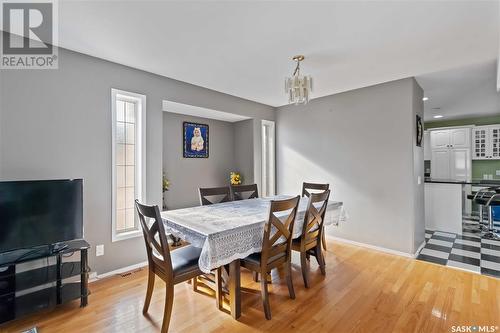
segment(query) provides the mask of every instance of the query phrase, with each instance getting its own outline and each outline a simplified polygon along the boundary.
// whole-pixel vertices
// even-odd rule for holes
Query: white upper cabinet
[[[436,149],[449,148],[450,144],[450,130],[437,130],[435,131],[431,131],[431,149]]]
[[[490,125],[488,126],[478,126],[473,129],[472,155],[472,159],[479,160],[487,160],[500,159],[500,125]]]
[[[487,128],[483,127],[477,127],[473,129],[472,157],[472,159],[486,159],[490,152],[488,148],[489,136],[489,132]]]
[[[454,128],[452,129],[435,130],[431,131],[431,149],[456,148],[470,148],[470,128]]]
[[[491,158],[494,159],[500,159],[500,126],[494,126],[490,127],[490,136],[491,154]]]
[[[470,128],[457,128],[455,129],[451,129],[450,132],[450,142],[451,148],[468,148],[470,149],[471,144],[470,135],[471,131]]]

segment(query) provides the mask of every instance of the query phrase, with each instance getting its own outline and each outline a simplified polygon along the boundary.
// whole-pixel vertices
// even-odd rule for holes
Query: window
[[[135,237],[141,235],[138,219],[135,209],[135,200],[144,201],[145,197],[145,122],[146,96],[138,94],[112,89],[112,240],[115,241]]]
[[[275,123],[272,121],[262,120],[262,185],[261,187],[263,196],[270,196],[275,195]]]

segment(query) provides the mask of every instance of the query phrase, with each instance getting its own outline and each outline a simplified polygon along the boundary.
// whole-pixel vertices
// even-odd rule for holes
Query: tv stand
[[[43,309],[53,308],[57,306],[80,298],[80,307],[88,305],[88,277],[89,273],[88,260],[88,250],[91,246],[84,240],[73,240],[67,242],[30,249],[18,250],[0,254],[0,324]],[[79,253],[79,261],[71,260],[75,253]],[[39,261],[35,267],[35,260]]]

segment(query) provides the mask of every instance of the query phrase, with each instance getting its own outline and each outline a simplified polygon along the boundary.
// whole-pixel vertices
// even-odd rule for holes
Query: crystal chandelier
[[[289,103],[294,103],[295,105],[302,104],[306,104],[309,100],[310,94],[312,91],[312,76],[300,76],[300,62],[306,58],[302,55],[297,55],[292,58],[296,63],[296,67],[291,77],[287,77],[285,81],[285,91],[288,95]]]

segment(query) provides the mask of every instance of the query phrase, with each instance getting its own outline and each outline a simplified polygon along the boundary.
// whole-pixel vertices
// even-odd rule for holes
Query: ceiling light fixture
[[[298,55],[291,58],[296,62],[296,66],[294,71],[291,77],[287,77],[285,81],[285,91],[287,94],[289,103],[294,103],[295,105],[302,104],[306,104],[309,100],[310,94],[312,91],[312,76],[300,76],[300,62],[306,58],[302,55]]]
[[[443,118],[443,115],[436,115],[434,116],[432,117],[436,119]]]
[[[424,101],[426,101],[430,98],[426,97],[423,97],[422,100]]]

